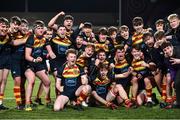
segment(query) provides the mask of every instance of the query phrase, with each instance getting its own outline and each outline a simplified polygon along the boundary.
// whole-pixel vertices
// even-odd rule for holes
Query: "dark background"
[[[167,16],[172,13],[176,13],[180,14],[180,1],[178,0],[121,0],[121,6],[119,6],[119,0],[0,0],[0,12],[1,16],[5,14],[9,18],[8,14],[12,15],[13,12],[14,14],[15,15],[21,13],[20,16],[23,17],[23,15],[29,19],[31,20],[38,19],[43,19],[48,22],[51,18],[59,12],[63,10],[65,13],[72,14],[75,18],[75,24],[79,24],[80,22],[89,21],[93,23],[93,25],[98,26],[108,26],[112,25],[117,26],[121,24],[125,24],[129,26],[131,26],[131,21],[135,16],[139,16],[143,17],[146,26],[150,26],[153,27],[154,23],[157,19],[162,18],[166,20]],[[119,8],[121,12],[121,18],[119,22],[119,19]],[[37,17],[40,16],[42,17]]]

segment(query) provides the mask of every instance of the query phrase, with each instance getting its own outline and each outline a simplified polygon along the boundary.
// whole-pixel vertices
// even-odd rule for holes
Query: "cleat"
[[[164,108],[169,105],[167,104],[169,103],[164,102],[160,102],[159,106],[160,104],[160,108]]]
[[[154,106],[159,104],[159,100],[157,98],[155,93],[152,93],[152,98],[153,104]]]
[[[75,110],[80,111],[84,111],[84,110],[81,104],[76,104],[74,107]]]
[[[153,107],[153,102],[152,101],[148,101],[145,105],[145,106],[150,108]]]
[[[84,101],[80,104],[84,107],[88,107],[88,104]]]
[[[0,110],[7,110],[10,109],[2,104],[0,106]]]
[[[15,109],[18,110],[24,110],[25,106],[23,105],[18,105],[18,107],[17,105]]]
[[[31,105],[26,105],[25,107],[25,111],[32,111],[32,109]]]
[[[41,100],[41,98],[36,98],[35,101],[37,103],[40,105],[44,105]]]
[[[180,109],[180,105],[174,104],[169,104],[164,108],[167,109]]]
[[[53,103],[49,102],[50,103],[46,103],[46,107],[50,109],[53,109]]]

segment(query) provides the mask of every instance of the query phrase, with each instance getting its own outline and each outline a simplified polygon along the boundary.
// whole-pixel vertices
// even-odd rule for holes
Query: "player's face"
[[[87,37],[90,37],[92,33],[92,29],[90,28],[83,28],[83,31]]]
[[[46,39],[50,40],[52,37],[53,31],[49,30],[47,30],[45,36]]]
[[[174,29],[178,27],[180,23],[180,20],[177,18],[173,18],[168,22],[170,22],[170,26]]]
[[[6,24],[2,23],[0,23],[0,34],[1,36],[5,36],[7,34],[8,30],[8,26]]]
[[[156,30],[159,31],[164,31],[164,28],[163,30],[164,26],[163,24],[156,24]]]
[[[67,61],[70,66],[71,66],[75,65],[77,57],[74,53],[69,53],[67,57]]]
[[[128,39],[129,37],[129,31],[128,30],[124,30],[120,32],[120,34],[124,39]]]
[[[109,71],[105,68],[101,68],[99,72],[100,72],[100,76],[102,79],[106,77],[108,72]]]
[[[132,49],[131,55],[132,54],[134,59],[137,60],[139,60],[141,58],[142,54],[142,52],[140,50]]]
[[[20,29],[23,34],[27,34],[29,32],[29,28],[27,24],[23,23],[21,23],[20,28]]]
[[[34,33],[35,31],[35,35],[39,36],[43,36],[44,32],[45,32],[45,28],[44,27],[40,27],[40,26],[36,28],[35,27]]]
[[[101,52],[98,54],[98,58],[100,61],[104,61],[106,59],[106,55],[105,52]]]
[[[173,47],[171,46],[169,46],[163,49],[163,50],[165,57],[171,57],[173,54]]]
[[[20,25],[15,22],[14,23],[10,23],[10,28],[13,29],[13,32],[17,32],[20,28]]]
[[[154,38],[150,36],[147,36],[144,41],[145,41],[145,44],[149,47],[153,47],[154,45]]]
[[[67,32],[65,27],[59,27],[58,31],[57,32],[58,35],[62,37],[65,37],[66,33]]]
[[[101,42],[105,42],[107,38],[107,35],[100,34],[99,37],[99,41]]]
[[[79,37],[77,37],[76,40],[76,44],[78,45],[82,45],[83,41],[83,38]]]
[[[139,24],[141,25],[133,26],[134,28],[137,33],[142,33],[143,29],[143,24]]]
[[[64,26],[69,30],[71,30],[73,25],[73,21],[69,19],[65,19],[67,20],[64,20]]]
[[[124,49],[122,50],[118,49],[116,52],[116,58],[119,62],[120,61],[124,60],[125,56],[125,50]]]
[[[94,49],[93,51],[92,47],[88,47],[86,48],[85,49],[85,53],[87,57],[91,57],[94,53]]]
[[[117,34],[118,33],[114,31],[112,34],[112,35],[109,36],[113,39],[115,39],[117,35]]]
[[[166,37],[164,37],[160,39],[156,39],[156,42],[161,46],[162,43],[166,41]]]

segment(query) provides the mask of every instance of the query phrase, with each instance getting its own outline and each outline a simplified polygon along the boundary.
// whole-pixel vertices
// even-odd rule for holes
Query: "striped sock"
[[[82,92],[81,92],[78,98],[77,99],[76,103],[79,104],[83,103],[81,102],[87,99],[86,98],[88,97],[88,95]]]
[[[147,101],[152,101],[152,88],[147,88],[149,89],[146,88]]]
[[[16,100],[16,104],[19,105],[21,104],[21,96],[20,87],[19,86],[15,86],[14,89],[14,95]]]
[[[1,105],[3,101],[4,95],[3,93],[0,93],[0,105]]]
[[[167,103],[173,103],[173,98],[171,97],[167,97],[166,100]]]
[[[162,84],[162,96],[161,97],[164,102],[166,99],[166,84]]]

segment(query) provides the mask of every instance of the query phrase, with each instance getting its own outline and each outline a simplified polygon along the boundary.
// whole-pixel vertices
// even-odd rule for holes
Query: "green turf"
[[[160,109],[158,105],[152,108],[141,107],[137,109],[127,109],[123,107],[120,107],[116,110],[112,110],[105,108],[102,107],[96,108],[93,107],[85,108],[85,111],[80,112],[75,110],[71,107],[69,107],[62,111],[58,112],[54,112],[50,109],[49,109],[44,106],[39,106],[32,111],[28,112],[24,111],[19,111],[14,109],[15,107],[15,102],[13,94],[13,81],[11,77],[10,76],[7,83],[7,87],[5,93],[5,97],[4,104],[9,107],[10,107],[10,110],[2,111],[1,109],[0,114],[0,119],[106,119],[104,118],[111,119],[120,119],[124,118],[129,119],[127,118],[142,119],[180,119],[180,110],[176,109],[166,110],[164,109]],[[51,97],[53,98],[55,97],[54,92],[53,85],[54,87],[54,81],[52,77],[50,77],[52,82],[51,91]],[[37,91],[39,80],[36,80],[35,89],[34,88],[33,98],[33,100]]]

